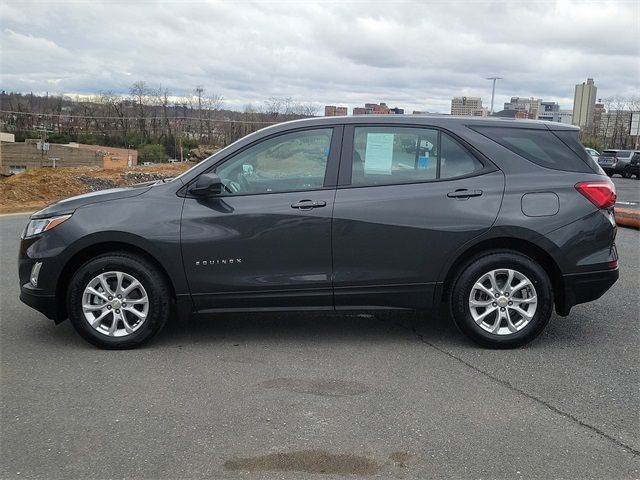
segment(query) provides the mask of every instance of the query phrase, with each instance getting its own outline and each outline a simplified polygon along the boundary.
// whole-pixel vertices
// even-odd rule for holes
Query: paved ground
[[[639,322],[640,231],[619,229],[618,245],[622,259],[620,281],[599,302],[576,307],[569,318],[554,317],[546,332],[528,347],[512,351],[488,351],[467,343],[443,318],[433,315],[428,319],[410,314],[352,315],[307,314],[231,316],[169,327],[148,348],[122,352],[99,351],[80,340],[67,321],[57,327],[18,302],[15,259],[18,235],[26,216],[0,217],[0,242],[1,478],[287,478],[363,478],[526,478],[619,479],[640,477]]]
[[[616,187],[618,199],[617,206],[634,209],[640,209],[640,181],[634,177],[631,179],[625,179],[619,176],[611,177]]]

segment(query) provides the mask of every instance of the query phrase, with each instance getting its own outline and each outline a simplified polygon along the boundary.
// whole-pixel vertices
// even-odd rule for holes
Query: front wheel
[[[514,348],[528,343],[540,334],[550,320],[553,308],[553,292],[550,280],[542,267],[531,258],[513,251],[494,251],[482,255],[471,261],[460,273],[454,283],[450,306],[453,319],[461,331],[472,340],[481,345],[492,348]]]
[[[136,347],[147,341],[161,330],[169,317],[171,302],[171,292],[164,277],[155,266],[142,257],[125,252],[100,255],[87,262],[78,269],[71,279],[67,297],[67,307],[70,319],[75,329],[84,339],[101,348],[116,349],[123,349]]]
[[[626,179],[633,177],[632,176],[631,169],[628,167],[627,167],[623,170],[622,177]]]

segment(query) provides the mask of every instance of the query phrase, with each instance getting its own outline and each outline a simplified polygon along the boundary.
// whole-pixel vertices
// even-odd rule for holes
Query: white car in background
[[[585,146],[585,149],[589,155],[593,158],[593,160],[597,162],[598,158],[600,155],[600,154],[597,150],[590,148],[586,148]]]

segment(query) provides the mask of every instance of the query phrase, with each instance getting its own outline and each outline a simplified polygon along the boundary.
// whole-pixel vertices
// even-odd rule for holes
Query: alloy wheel
[[[109,271],[95,276],[85,287],[82,297],[82,308],[85,319],[92,328],[102,334],[113,337],[122,337],[132,334],[142,326],[147,318],[149,307],[149,299],[145,289],[141,282],[131,275],[120,271]]]
[[[469,298],[469,309],[473,319],[483,330],[496,335],[509,335],[519,332],[530,323],[536,312],[538,301],[534,285],[525,275],[518,271],[511,269],[496,269],[482,275],[473,285]]]

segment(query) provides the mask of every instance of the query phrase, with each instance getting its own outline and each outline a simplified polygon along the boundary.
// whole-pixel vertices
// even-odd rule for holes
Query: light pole
[[[133,145],[128,144],[127,149],[127,163],[128,167],[132,167],[132,158],[129,152],[131,148]]]
[[[490,114],[494,114],[494,102],[496,81],[503,78],[501,77],[487,77],[486,79],[488,80],[492,80],[492,90],[491,103]]]

